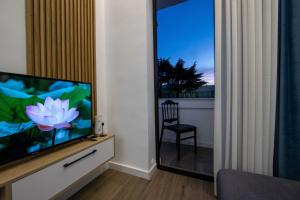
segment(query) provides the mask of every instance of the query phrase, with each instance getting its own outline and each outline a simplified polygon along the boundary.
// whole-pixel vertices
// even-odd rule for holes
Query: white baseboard
[[[155,162],[150,169],[149,172],[149,179],[147,180],[151,180],[153,176],[153,175],[157,169],[157,165]]]
[[[109,162],[102,165],[83,178],[75,185],[67,190],[65,193],[58,197],[59,200],[65,200],[69,198],[85,186],[90,182],[106,171],[106,170],[110,168],[113,169],[126,173],[143,178],[147,180],[151,180],[152,176],[156,170],[156,163],[149,169],[151,170],[145,170],[141,169],[115,162]]]
[[[138,168],[128,165],[123,164],[121,163],[110,161],[109,164],[110,164],[110,168],[115,170],[119,171],[135,176],[143,178],[147,180],[151,180],[152,176],[156,170],[156,163],[148,170],[146,170]]]

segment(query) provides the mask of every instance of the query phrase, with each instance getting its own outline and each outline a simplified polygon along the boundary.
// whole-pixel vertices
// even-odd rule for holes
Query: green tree
[[[202,79],[204,78],[203,77],[204,73],[197,73],[196,67],[196,63],[189,67],[185,67],[185,62],[183,59],[179,59],[175,65],[174,67],[170,62],[169,59],[159,59],[158,64],[159,96],[160,97],[162,97],[162,92],[163,88],[170,92],[175,93],[174,97],[179,98],[182,93],[186,92],[190,92],[197,89],[202,86],[206,84],[208,83]]]
[[[173,67],[169,60],[170,59],[158,59],[158,94],[159,92],[158,96],[161,97],[162,97],[162,90],[163,86],[168,87],[169,82],[172,77],[172,73]]]

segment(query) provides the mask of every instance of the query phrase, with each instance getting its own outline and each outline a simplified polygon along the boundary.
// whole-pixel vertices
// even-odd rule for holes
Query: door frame
[[[160,159],[159,144],[159,111],[158,84],[158,67],[157,62],[158,58],[157,51],[157,20],[156,1],[158,0],[152,0],[152,6],[153,28],[153,49],[154,75],[154,95],[155,123],[155,137],[156,155],[157,169],[179,174],[183,175],[212,182],[214,182],[214,177],[189,171],[185,171],[185,170],[161,165]],[[215,8],[214,10],[214,20],[215,18]],[[214,42],[215,44],[215,40],[214,38]],[[215,6],[215,1],[214,4]],[[215,38],[215,33],[214,36]]]

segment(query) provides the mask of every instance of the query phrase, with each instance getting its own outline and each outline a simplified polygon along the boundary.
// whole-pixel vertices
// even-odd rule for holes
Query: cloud
[[[199,71],[201,70],[198,71],[204,73],[204,75],[203,79],[207,82],[208,82],[208,85],[214,85],[215,83],[214,73],[214,69],[212,68],[206,68],[206,69],[202,71],[203,70]]]

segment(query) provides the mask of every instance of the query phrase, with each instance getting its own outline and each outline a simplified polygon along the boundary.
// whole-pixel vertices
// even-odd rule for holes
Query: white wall
[[[193,125],[197,127],[197,146],[212,148],[213,146],[214,124],[214,99],[190,98],[192,99],[184,98],[179,99],[171,99],[176,102],[179,103],[179,107],[180,123],[188,124]],[[176,135],[172,132],[165,130],[163,138],[163,141],[171,142],[176,143]],[[162,118],[161,103],[167,99],[159,99],[159,115],[160,129],[161,131]],[[181,142],[185,144],[193,145],[193,139],[189,140]],[[190,135],[187,132],[186,136]]]
[[[97,93],[97,110],[98,116],[102,117],[102,121],[107,122],[107,94],[106,88],[107,90],[106,66],[106,58],[105,33],[106,31],[104,30],[105,26],[105,13],[106,13],[104,8],[105,4],[105,0],[97,0],[96,3],[96,71]],[[104,128],[107,133],[107,127],[105,124]]]
[[[26,73],[26,50],[25,17],[25,0],[0,0],[0,71],[19,73]]]
[[[149,170],[155,162],[154,118],[153,59],[152,20],[151,0],[142,1],[138,0],[104,0],[97,3],[97,63],[98,77],[102,77],[98,84],[98,89],[100,106],[99,111],[106,123],[106,129],[110,132],[116,135],[116,156],[113,162],[122,165],[131,166],[136,169]],[[104,13],[102,17],[100,13]]]
[[[98,112],[102,117],[105,123],[105,129],[110,132],[116,135],[116,157],[114,161],[117,163],[123,164],[147,171],[155,164],[155,132],[154,120],[153,57],[152,24],[152,0],[143,1],[137,0],[96,0],[96,33],[97,83]],[[26,73],[26,45],[25,22],[25,0],[0,0],[0,71],[20,73]]]
[[[154,45],[153,36],[153,4],[152,0],[147,0],[146,3],[146,10],[147,16],[146,14],[147,22],[147,39],[148,43],[147,48],[147,77],[148,91],[147,89],[148,95],[147,99],[148,101],[148,139],[149,159],[149,168],[151,168],[155,163],[156,165],[156,156],[155,135],[155,120],[154,99],[154,48],[153,43]]]

